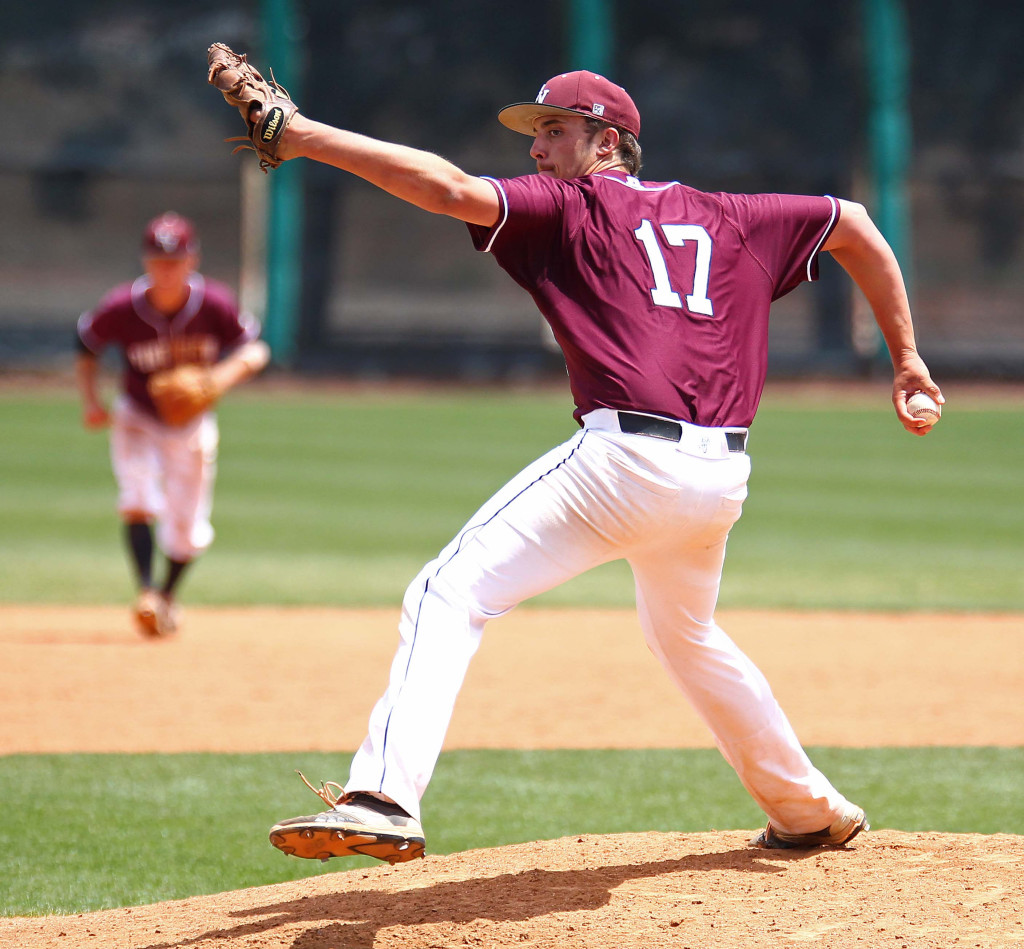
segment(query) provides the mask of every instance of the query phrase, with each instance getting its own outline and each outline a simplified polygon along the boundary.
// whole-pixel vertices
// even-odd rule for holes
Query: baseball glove
[[[249,142],[237,147],[233,153],[243,149],[251,149],[257,152],[261,169],[266,173],[268,168],[277,168],[282,162],[277,153],[281,138],[297,109],[286,90],[274,80],[272,72],[270,80],[265,80],[259,72],[247,62],[245,54],[237,54],[224,44],[216,43],[208,48],[208,81],[220,91],[228,103],[238,109],[248,129],[248,135],[226,140]]]
[[[193,364],[185,364],[173,368],[156,372],[149,377],[147,388],[160,417],[166,424],[177,427],[184,425],[213,406],[221,394],[216,385],[209,367]]]

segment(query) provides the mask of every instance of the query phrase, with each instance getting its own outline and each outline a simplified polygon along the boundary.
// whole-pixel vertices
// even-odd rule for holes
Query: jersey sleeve
[[[249,311],[236,310],[225,319],[222,343],[222,351],[226,352],[259,338],[261,330],[260,321]]]
[[[77,322],[77,331],[79,340],[86,350],[98,355],[111,344],[121,341],[121,331],[124,322],[122,316],[124,308],[130,305],[129,298],[130,291],[125,287],[119,286],[108,293],[96,307],[81,314]]]
[[[216,331],[218,336],[222,354],[259,338],[261,331],[260,321],[249,311],[241,310],[234,294],[227,286],[208,279],[205,286],[206,304],[214,308],[216,315]]]
[[[238,312],[237,321],[240,331],[235,346],[254,341],[260,337],[262,327],[260,322],[256,316],[249,311],[244,310]]]
[[[488,179],[498,192],[502,213],[498,222],[492,227],[467,224],[476,250],[492,253],[503,268],[522,285],[528,288],[534,286],[547,254],[579,220],[585,208],[585,199],[580,189],[567,182],[539,175],[531,175],[510,179]]]
[[[776,194],[722,195],[727,207],[727,212],[738,228],[748,249],[770,276],[773,289],[772,300],[776,300],[804,281],[814,281],[818,275],[818,255],[822,246],[834,228],[839,219],[839,203],[834,197]]]

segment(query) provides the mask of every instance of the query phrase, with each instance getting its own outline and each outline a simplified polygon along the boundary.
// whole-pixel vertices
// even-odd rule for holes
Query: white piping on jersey
[[[243,334],[238,343],[232,345],[239,345],[259,338],[262,328],[261,321],[251,312],[246,310],[240,312],[238,320],[243,329]]]
[[[819,241],[818,241],[808,259],[806,270],[808,282],[812,281],[812,264],[815,258],[820,251],[822,246],[830,232],[833,225],[838,215],[839,209],[838,200],[829,194],[824,196],[830,201],[832,208],[832,213]]]
[[[503,209],[501,220],[494,226],[490,237],[486,245],[483,249],[483,252],[489,252],[499,232],[507,221],[509,212],[507,196],[500,182],[494,178],[487,176],[482,176],[484,180],[491,182],[500,196]]]
[[[148,276],[140,276],[133,284],[131,290],[131,298],[134,311],[142,320],[161,332],[168,330],[168,321],[149,304],[145,295],[152,282]],[[201,274],[193,273],[188,277],[189,296],[184,305],[173,317],[170,322],[170,330],[181,330],[197,314],[205,295],[205,281]]]
[[[824,195],[830,202],[832,210],[829,220],[812,252],[807,259],[806,269],[807,281],[813,281],[812,264],[829,234],[838,215],[839,207],[837,199],[830,195]],[[595,176],[614,182],[636,191],[651,192],[658,192],[681,186],[680,182],[676,181],[662,184],[656,187],[646,185],[634,176],[628,174],[624,180],[609,175],[599,174]],[[494,227],[483,252],[489,252],[499,232],[506,222],[509,214],[507,196],[499,181],[489,176],[481,176],[486,180],[491,182],[501,198],[503,209],[501,220]]]
[[[634,176],[628,174],[624,181],[618,178],[603,174],[598,174],[594,176],[607,180],[612,181],[636,191],[653,192],[658,192],[681,186],[679,181],[675,181],[661,184],[655,187],[645,184]]]
[[[501,220],[494,226],[489,239],[482,252],[489,252],[498,234],[508,219],[509,212],[507,196],[500,182],[491,176],[480,176],[485,180],[491,182],[500,196],[502,204],[502,213]],[[678,186],[680,182],[673,182],[654,187],[645,185],[633,176],[627,176],[626,181],[600,174],[595,176],[641,191],[655,192]]]
[[[91,331],[94,310],[89,310],[82,313],[79,318],[77,324],[77,331],[79,336],[88,348],[94,353],[103,346]]]

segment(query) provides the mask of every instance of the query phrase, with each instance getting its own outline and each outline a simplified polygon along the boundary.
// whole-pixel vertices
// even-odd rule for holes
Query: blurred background
[[[196,220],[203,243],[203,270],[239,288],[245,303],[264,317],[278,366],[295,371],[381,378],[412,373],[456,379],[523,381],[564,372],[529,298],[485,256],[474,252],[462,224],[423,214],[334,169],[298,161],[264,177],[250,152],[234,156],[222,139],[242,133],[241,121],[206,82],[206,48],[221,40],[275,73],[309,117],[442,153],[472,173],[508,176],[532,172],[527,139],[499,126],[494,113],[507,102],[533,98],[543,81],[565,68],[594,68],[628,88],[642,113],[645,179],[682,181],[705,190],[829,193],[864,201],[897,251],[911,287],[921,350],[937,378],[1013,379],[1024,376],[1024,241],[1021,234],[1024,205],[1024,6],[988,0],[866,0],[840,4],[784,0],[769,5],[746,0],[521,0],[514,5],[486,0],[223,0],[215,6],[196,0],[52,0],[5,4],[0,17],[0,96],[6,114],[0,152],[0,371],[70,367],[76,318],[114,284],[137,275],[139,231],[151,216],[171,208]],[[771,337],[771,371],[776,376],[889,374],[877,334],[845,275],[828,258],[818,284],[787,297],[776,306]]]

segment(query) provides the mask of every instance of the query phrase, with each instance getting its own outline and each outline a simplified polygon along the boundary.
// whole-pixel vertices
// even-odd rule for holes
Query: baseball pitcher
[[[624,88],[585,70],[561,74],[544,83],[534,101],[513,103],[497,113],[500,123],[527,137],[535,173],[515,178],[477,177],[432,154],[311,121],[231,49],[211,46],[209,79],[244,116],[250,144],[266,169],[299,156],[333,165],[425,210],[464,221],[475,249],[489,254],[534,299],[564,353],[580,431],[517,475],[484,505],[407,588],[400,624],[400,642],[386,691],[371,712],[367,737],[353,758],[347,785],[323,784],[318,792],[328,807],[321,813],[281,821],[269,831],[272,843],[286,853],[317,859],[363,852],[394,863],[420,856],[425,848],[419,806],[441,749],[455,700],[487,620],[601,563],[624,558],[633,570],[641,629],[651,650],[706,723],[719,748],[769,820],[752,844],[777,848],[845,845],[868,826],[863,809],[847,800],[809,760],[763,675],[714,620],[729,528],[740,517],[750,471],[748,437],[765,381],[770,303],[816,276],[820,252],[832,253],[865,293],[886,341],[894,367],[892,398],[898,421],[912,434],[925,434],[933,423],[909,415],[905,400],[919,390],[943,401],[917,351],[908,300],[897,260],[861,205],[829,196],[703,193],[680,183],[641,180],[640,114]]]

